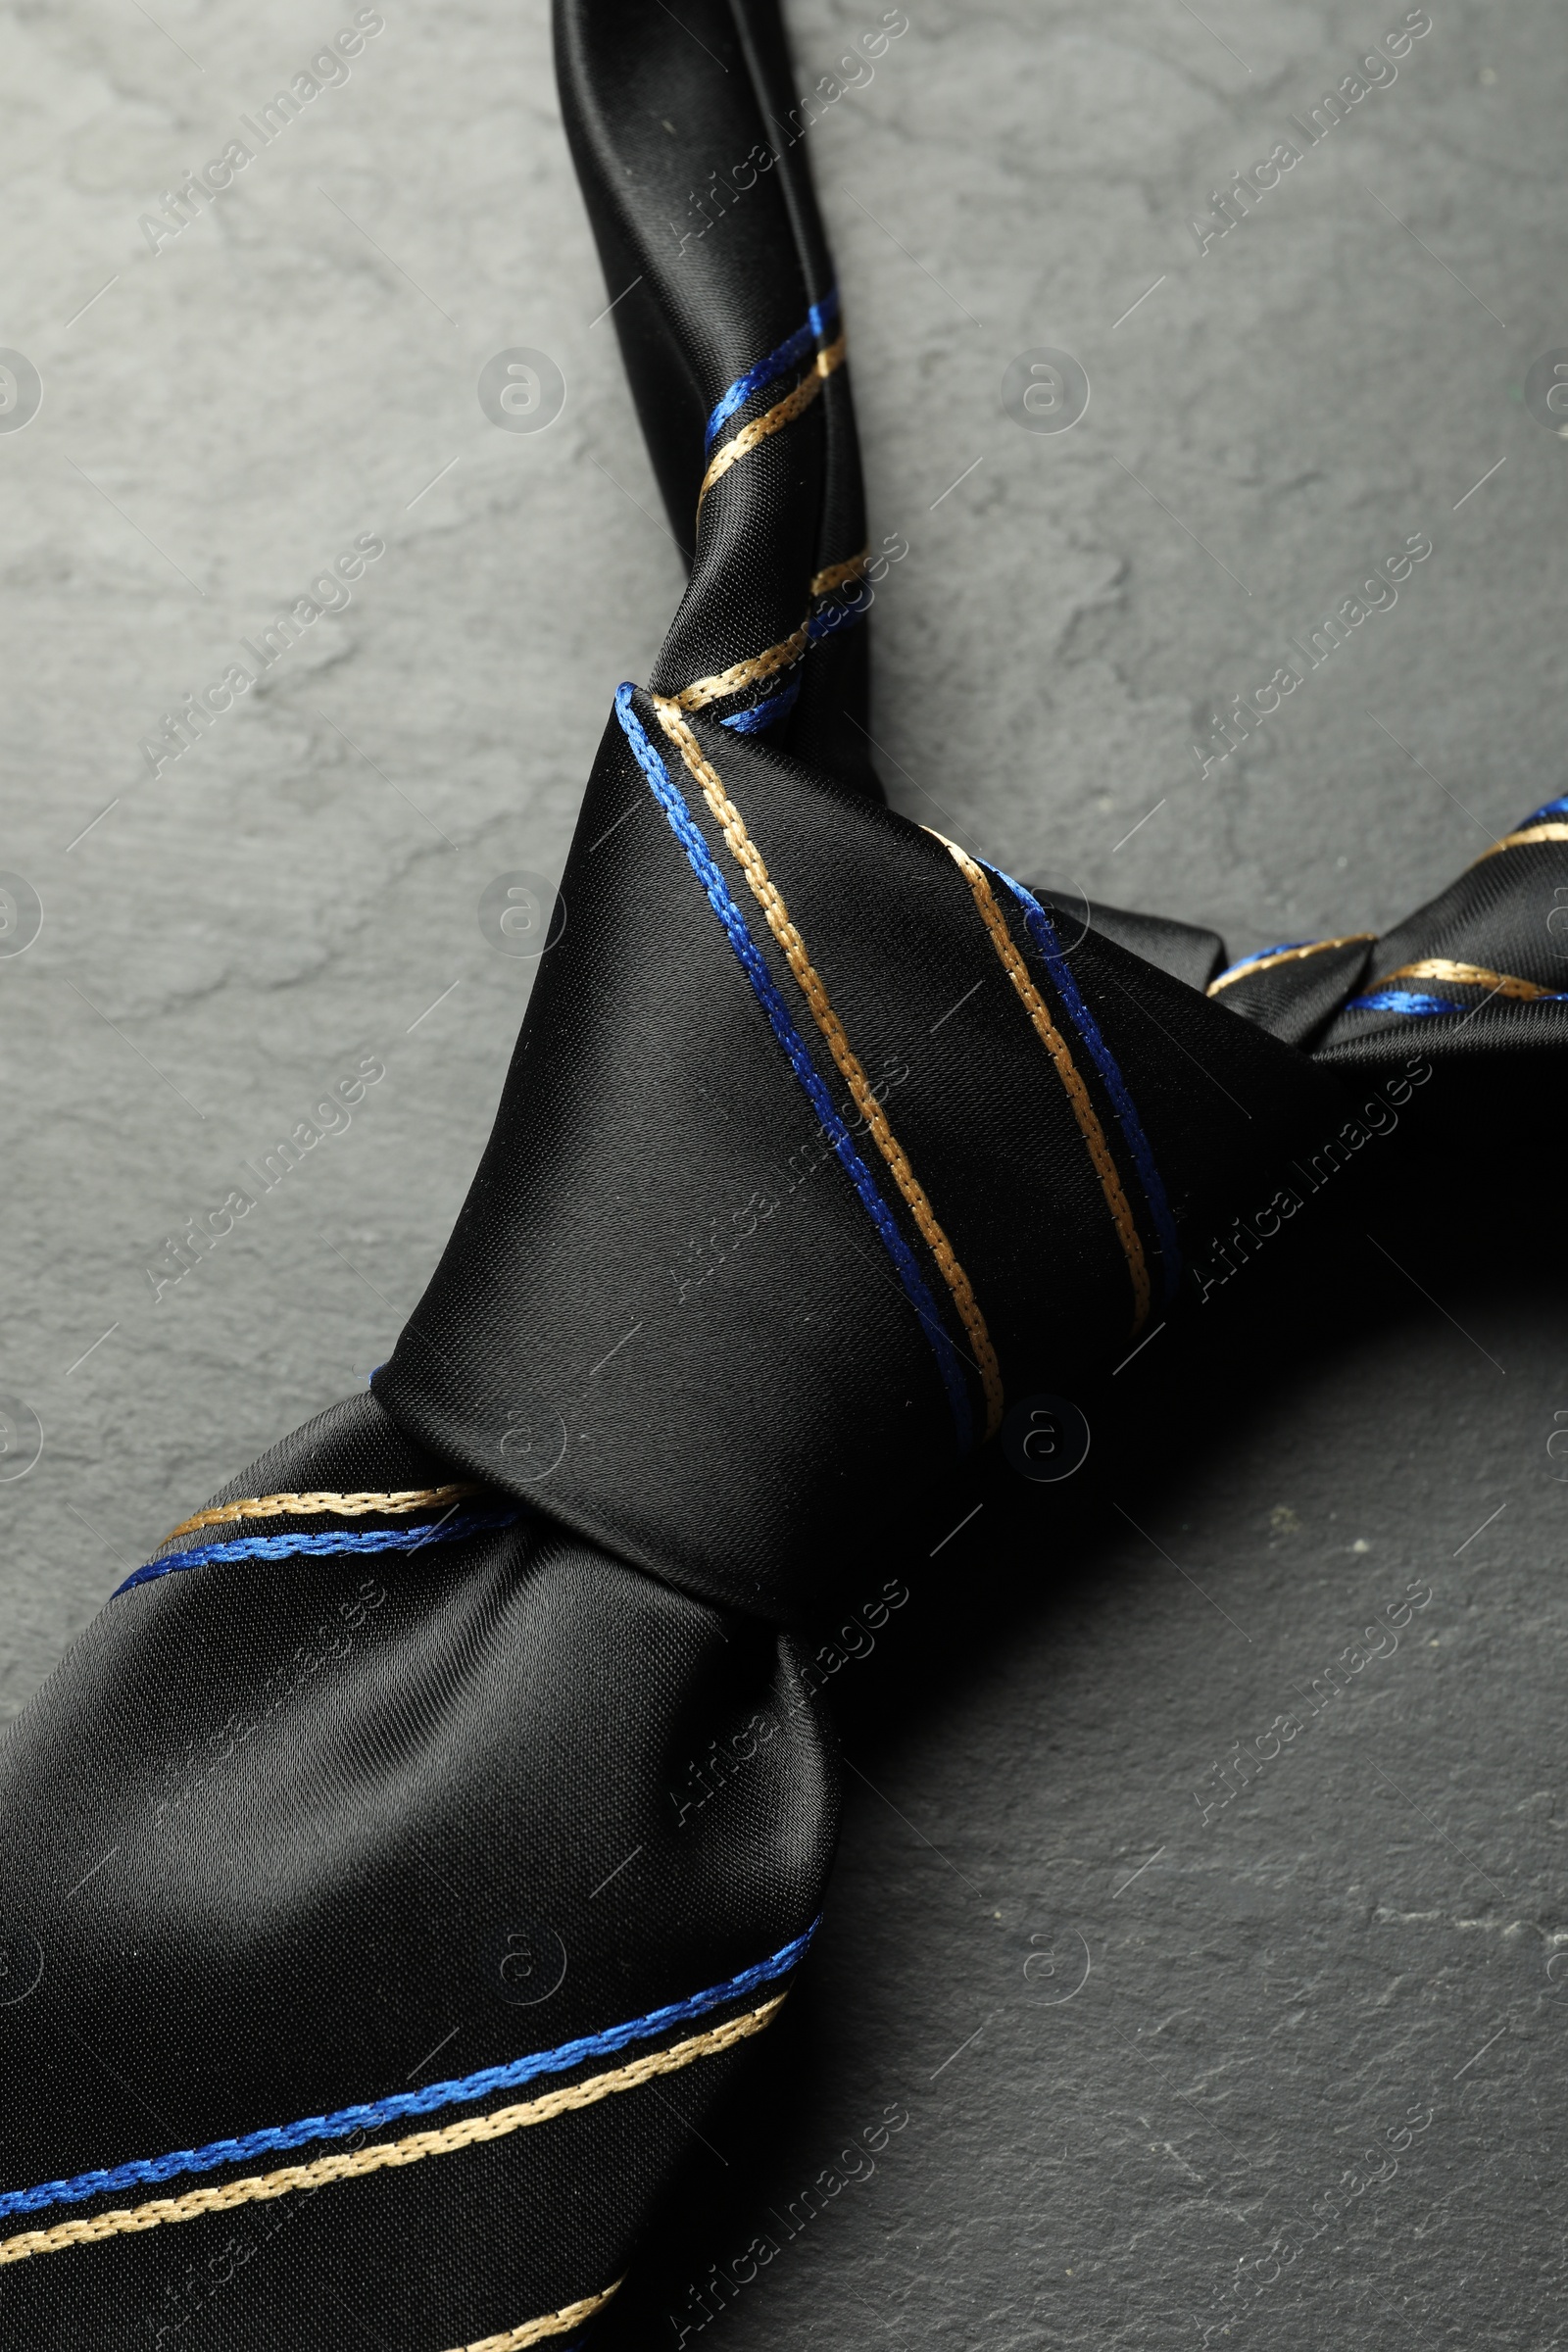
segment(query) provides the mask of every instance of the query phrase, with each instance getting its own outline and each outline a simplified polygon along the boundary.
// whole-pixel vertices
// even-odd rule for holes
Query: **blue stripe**
[[[1461,1004],[1428,994],[1391,988],[1348,1000],[1343,1010],[1388,1011],[1414,1016],[1430,1016],[1458,1013],[1466,1009]]]
[[[1462,1004],[1423,993],[1390,988],[1349,1000],[1343,1010],[1394,1011],[1413,1016],[1431,1016],[1481,1009],[1480,1004],[1468,1008]],[[1568,1001],[1568,992],[1549,992],[1533,999],[1510,999],[1512,1003],[1528,1004]],[[1494,989],[1490,999],[1483,998],[1482,1004],[1495,1000],[1499,992]]]
[[[1135,1163],[1148,1209],[1159,1241],[1163,1267],[1165,1303],[1169,1305],[1175,1297],[1182,1266],[1180,1244],[1168,1198],[1138,1111],[1122,1074],[1081,991],[1049,918],[1032,893],[1001,868],[992,867],[1020,905],[1032,942],[1051,969],[1052,977],[1081,1040],[1094,1059],[1114,1107]]]
[[[1542,821],[1561,816],[1568,815],[1568,796],[1562,796],[1549,802],[1534,811],[1532,815],[1525,819],[1521,830]]]
[[[706,447],[710,451],[725,424],[754,396],[812,351],[825,337],[830,326],[837,320],[840,305],[839,291],[835,288],[819,306],[812,305],[806,323],[730,385],[711,412],[707,428]]]
[[[450,1543],[514,1524],[524,1514],[518,1509],[490,1510],[408,1526],[368,1531],[337,1531],[245,1538],[186,1551],[162,1555],[136,1570],[110,1597],[116,1597],[139,1585],[179,1571],[244,1559],[278,1559],[302,1554],[318,1556],[417,1549],[432,1542]]]
[[[1302,948],[1320,944],[1314,941],[1281,943],[1255,952],[1239,959],[1228,966],[1209,985],[1211,991],[1219,982],[1245,970],[1251,965],[1272,956],[1294,953]]]
[[[806,626],[809,645],[857,624],[867,615],[874,598],[868,588],[862,596],[858,582],[853,602],[838,601],[837,592],[808,616]],[[792,682],[772,697],[720,721],[727,729],[749,735],[768,726],[794,707],[804,684],[804,673],[798,672]]]
[[[147,2160],[138,2160],[20,2190],[0,2193],[0,2217],[37,2212],[57,2204],[78,2203],[104,2192],[148,2185],[324,2140],[337,2139],[456,2105],[471,2103],[649,2039],[749,1993],[788,1973],[804,1955],[819,1923],[815,1923],[766,1960],[700,1993],[607,2030],[511,2063],[316,2117]]]
[[[735,732],[748,735],[760,731],[784,716],[794,707],[802,689],[803,677],[798,675],[779,692],[750,708],[721,720],[721,724]]]
[[[960,1451],[967,1453],[973,1443],[972,1415],[962,1370],[951,1339],[907,1245],[851,1139],[774,984],[763,959],[676,782],[669,775],[632,707],[633,686],[627,682],[617,689],[614,708],[630,747],[726,934],[774,1033],[888,1252],[932,1348],[955,1419]]]

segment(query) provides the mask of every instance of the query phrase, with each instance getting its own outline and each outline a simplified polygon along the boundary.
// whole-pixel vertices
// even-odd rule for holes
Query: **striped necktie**
[[[1168,1347],[1233,1262],[1224,1237],[1293,1217],[1391,1116],[1439,1125],[1523,1103],[1565,1037],[1568,797],[1546,801],[1439,899],[1389,935],[1285,943],[1230,965],[1209,932],[1039,891],[887,806],[870,760],[866,616],[887,563],[866,532],[841,300],[804,160],[814,101],[795,94],[774,0],[557,0],[561,95],[622,350],[688,583],[650,679],[614,696],[491,1142],[428,1291],[369,1390],[308,1423],[178,1526],[88,1629],[19,1723],[1,1763],[0,2019],[10,2088],[0,2229],[0,2332],[16,2347],[310,2347],[368,2339],[403,2352],[486,2352],[595,2335],[712,2109],[808,1963],[836,1834],[836,1764],[827,1708],[801,1629],[900,1559],[901,1529],[1033,1400],[1105,1374],[1165,1321]]]

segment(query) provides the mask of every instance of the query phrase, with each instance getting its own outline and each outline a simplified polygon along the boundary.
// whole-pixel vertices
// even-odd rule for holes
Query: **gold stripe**
[[[0,2266],[74,2246],[137,2232],[340,2180],[455,2152],[473,2144],[488,2142],[680,2070],[701,2057],[715,2054],[766,2028],[788,1996],[779,1994],[760,2008],[665,2049],[534,2100],[464,2119],[446,2128],[194,2191],[22,2233],[0,2242]]]
[[[617,2280],[602,2292],[503,2333],[489,2336],[465,2347],[456,2348],[456,2352],[517,2352],[585,2322],[603,2309],[616,2292],[621,2281]]]
[[[859,1110],[944,1277],[972,1347],[987,1401],[987,1438],[1000,1426],[1004,1402],[1002,1376],[990,1335],[971,1285],[881,1107],[778,890],[733,801],[673,701],[655,696],[654,703],[666,735],[677,745],[690,774],[698,782],[731,851],[741,866]]]
[[[812,598],[824,596],[852,579],[858,579],[863,573],[868,561],[869,550],[868,546],[847,561],[828,567],[813,576],[809,591]]]
[[[1433,957],[1412,962],[1383,976],[1372,985],[1378,990],[1404,979],[1426,979],[1486,988],[1493,994],[1521,1001],[1536,1001],[1552,998],[1556,992],[1526,980],[1461,961]]]
[[[743,428],[715,452],[701,484],[697,511],[700,517],[704,500],[711,486],[743,457],[805,412],[818,397],[827,378],[843,364],[846,357],[846,336],[842,332],[833,344],[817,353],[811,369],[793,390],[764,415]]]
[[[683,710],[693,710],[762,680],[801,658],[808,643],[808,624],[804,622],[789,637],[760,654],[733,665],[727,670],[695,681],[671,699]]]
[[[1146,1321],[1151,1305],[1151,1285],[1142,1241],[1100,1120],[1083,1080],[1011,938],[983,869],[956,844],[935,833],[964,874],[994,948],[1037,1034],[1050,1054],[1068,1099],[1095,1168],[1128,1264],[1135,1299],[1134,1336]]]
[[[1530,827],[1506,836],[1494,843],[1474,862],[1478,864],[1502,852],[1519,847],[1568,841],[1568,823],[1550,822]]]
[[[203,1510],[176,1526],[162,1542],[167,1543],[210,1526],[280,1515],[311,1515],[327,1513],[350,1518],[374,1513],[397,1513],[455,1500],[484,1491],[475,1483],[455,1483],[419,1490],[344,1493],[321,1492],[277,1494],[237,1499]]]
[[[1219,976],[1204,991],[1212,999],[1227,988],[1258,972],[1295,960],[1301,960],[1321,953],[1353,944],[1373,941],[1379,935],[1370,933],[1345,935],[1272,953],[1250,959],[1240,966]]]
[[[696,680],[671,699],[684,710],[695,710],[765,679],[793,663],[806,653],[809,640],[808,623],[805,621],[784,640],[760,654],[736,663],[724,671]],[[853,558],[816,574],[810,584],[809,594],[813,600],[863,574],[869,548]]]

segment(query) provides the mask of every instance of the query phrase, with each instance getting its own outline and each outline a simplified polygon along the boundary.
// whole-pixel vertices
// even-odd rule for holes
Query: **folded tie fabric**
[[[1547,800],[1436,902],[1387,936],[1284,943],[1233,964],[1204,930],[1046,895],[887,808],[867,751],[867,537],[851,398],[847,318],[805,165],[806,127],[773,0],[558,0],[562,103],[655,470],[691,576],[651,678],[615,695],[561,888],[569,918],[542,964],[484,1159],[426,1295],[369,1388],[287,1439],[173,1530],[70,1652],[0,1761],[0,2034],[10,2090],[0,2200],[0,2334],[16,2347],[311,2347],[368,2339],[403,2352],[474,2352],[593,2338],[712,2108],[808,1963],[836,1835],[833,1733],[801,1630],[892,1549],[892,1523],[997,1436],[1014,1402],[1102,1374],[1201,1295],[1187,1259],[1291,1167],[1351,1147],[1365,1088],[1494,1116],[1522,1102],[1568,1033],[1552,912],[1565,871],[1568,797]]]

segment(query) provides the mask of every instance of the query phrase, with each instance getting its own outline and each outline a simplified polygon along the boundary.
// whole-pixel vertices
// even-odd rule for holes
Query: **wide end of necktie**
[[[700,2120],[778,2008],[809,1944],[834,1832],[835,1773],[795,1643],[689,1599],[419,1452],[365,1395],[309,1424],[172,1535],[76,1644],[13,1740],[5,1764],[6,1901],[0,2027],[17,2094],[0,2204],[0,2303],[12,2344],[180,2343],[198,2326],[244,2346],[335,2339],[345,2306],[384,2343],[542,2342],[605,2304]]]

